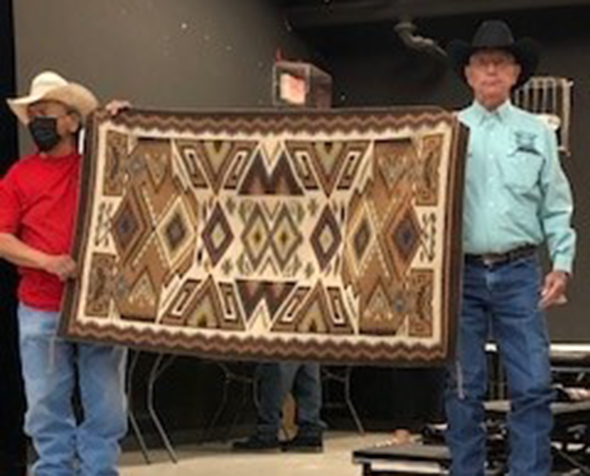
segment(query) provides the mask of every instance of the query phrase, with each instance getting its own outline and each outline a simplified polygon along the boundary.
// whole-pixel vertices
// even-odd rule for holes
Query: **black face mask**
[[[35,117],[30,122],[28,126],[29,130],[36,145],[41,152],[46,152],[51,150],[60,142],[61,138],[57,131],[57,119],[53,117]]]

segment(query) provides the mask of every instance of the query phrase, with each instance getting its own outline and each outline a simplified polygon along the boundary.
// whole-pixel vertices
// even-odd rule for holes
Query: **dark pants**
[[[321,401],[321,392],[320,369],[318,364],[314,363],[283,362],[260,364],[257,369],[259,381],[260,398],[258,416],[257,433],[264,438],[272,439],[277,438],[281,424],[282,406],[288,393],[292,392],[297,405],[297,415],[298,433],[302,436],[313,436],[321,434],[324,426],[320,419]]]

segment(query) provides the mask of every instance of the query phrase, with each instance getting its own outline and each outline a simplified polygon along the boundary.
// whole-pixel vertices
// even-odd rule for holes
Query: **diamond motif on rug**
[[[340,227],[330,207],[325,207],[311,235],[311,242],[315,255],[322,270],[326,268],[338,250],[342,242],[342,236],[340,231]],[[366,249],[369,236],[365,236],[365,243],[359,247]],[[362,254],[361,250],[358,254]]]
[[[202,238],[210,257],[213,265],[217,265],[227,251],[234,239],[233,233],[226,217],[220,205],[217,204],[202,233]]]
[[[127,257],[133,253],[134,248],[138,246],[146,235],[148,228],[146,220],[146,213],[139,199],[135,193],[129,193],[126,197],[113,220],[113,229],[112,234],[122,260],[125,261]]]

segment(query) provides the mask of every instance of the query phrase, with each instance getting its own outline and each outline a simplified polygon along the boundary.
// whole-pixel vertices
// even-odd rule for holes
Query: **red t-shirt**
[[[13,234],[30,247],[52,255],[70,254],[72,248],[73,232],[78,198],[80,155],[76,153],[58,157],[49,157],[36,154],[25,157],[15,164],[0,183],[0,232]],[[18,292],[19,300],[29,306],[46,311],[59,311],[65,284],[56,276],[37,269],[19,267],[21,278]]]

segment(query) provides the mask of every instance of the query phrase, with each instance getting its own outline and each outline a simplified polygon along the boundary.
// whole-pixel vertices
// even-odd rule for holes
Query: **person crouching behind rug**
[[[31,437],[38,456],[31,473],[37,476],[113,476],[118,474],[119,441],[127,432],[126,400],[124,389],[125,349],[108,346],[69,343],[56,336],[65,281],[76,276],[76,264],[70,255],[78,197],[81,158],[78,152],[78,134],[87,115],[99,105],[93,93],[81,85],[69,82],[54,72],[44,72],[32,79],[30,95],[7,101],[10,107],[22,124],[26,125],[38,150],[14,165],[0,184],[0,256],[18,266],[21,279],[18,290],[20,346],[27,403],[25,430]],[[72,402],[76,372],[79,380],[80,398],[84,417],[80,424],[76,422]]]
[[[459,319],[457,355],[447,400],[448,440],[452,457],[451,474],[455,476],[484,476],[486,441],[483,400],[486,394],[487,377],[485,343],[492,329],[507,377],[511,406],[509,425],[510,452],[508,473],[512,476],[549,476],[551,468],[552,391],[549,352],[549,339],[543,310],[565,301],[565,293],[574,259],[576,235],[571,226],[573,206],[569,183],[560,165],[555,133],[532,114],[512,105],[510,101],[511,90],[525,83],[534,72],[537,62],[536,50],[530,40],[514,40],[508,25],[501,21],[488,21],[481,24],[471,44],[457,40],[449,45],[448,54],[454,68],[473,91],[474,104],[460,112],[459,118],[470,130],[466,167],[464,207],[464,266],[462,311]],[[542,281],[537,249],[547,240],[553,268]]]

